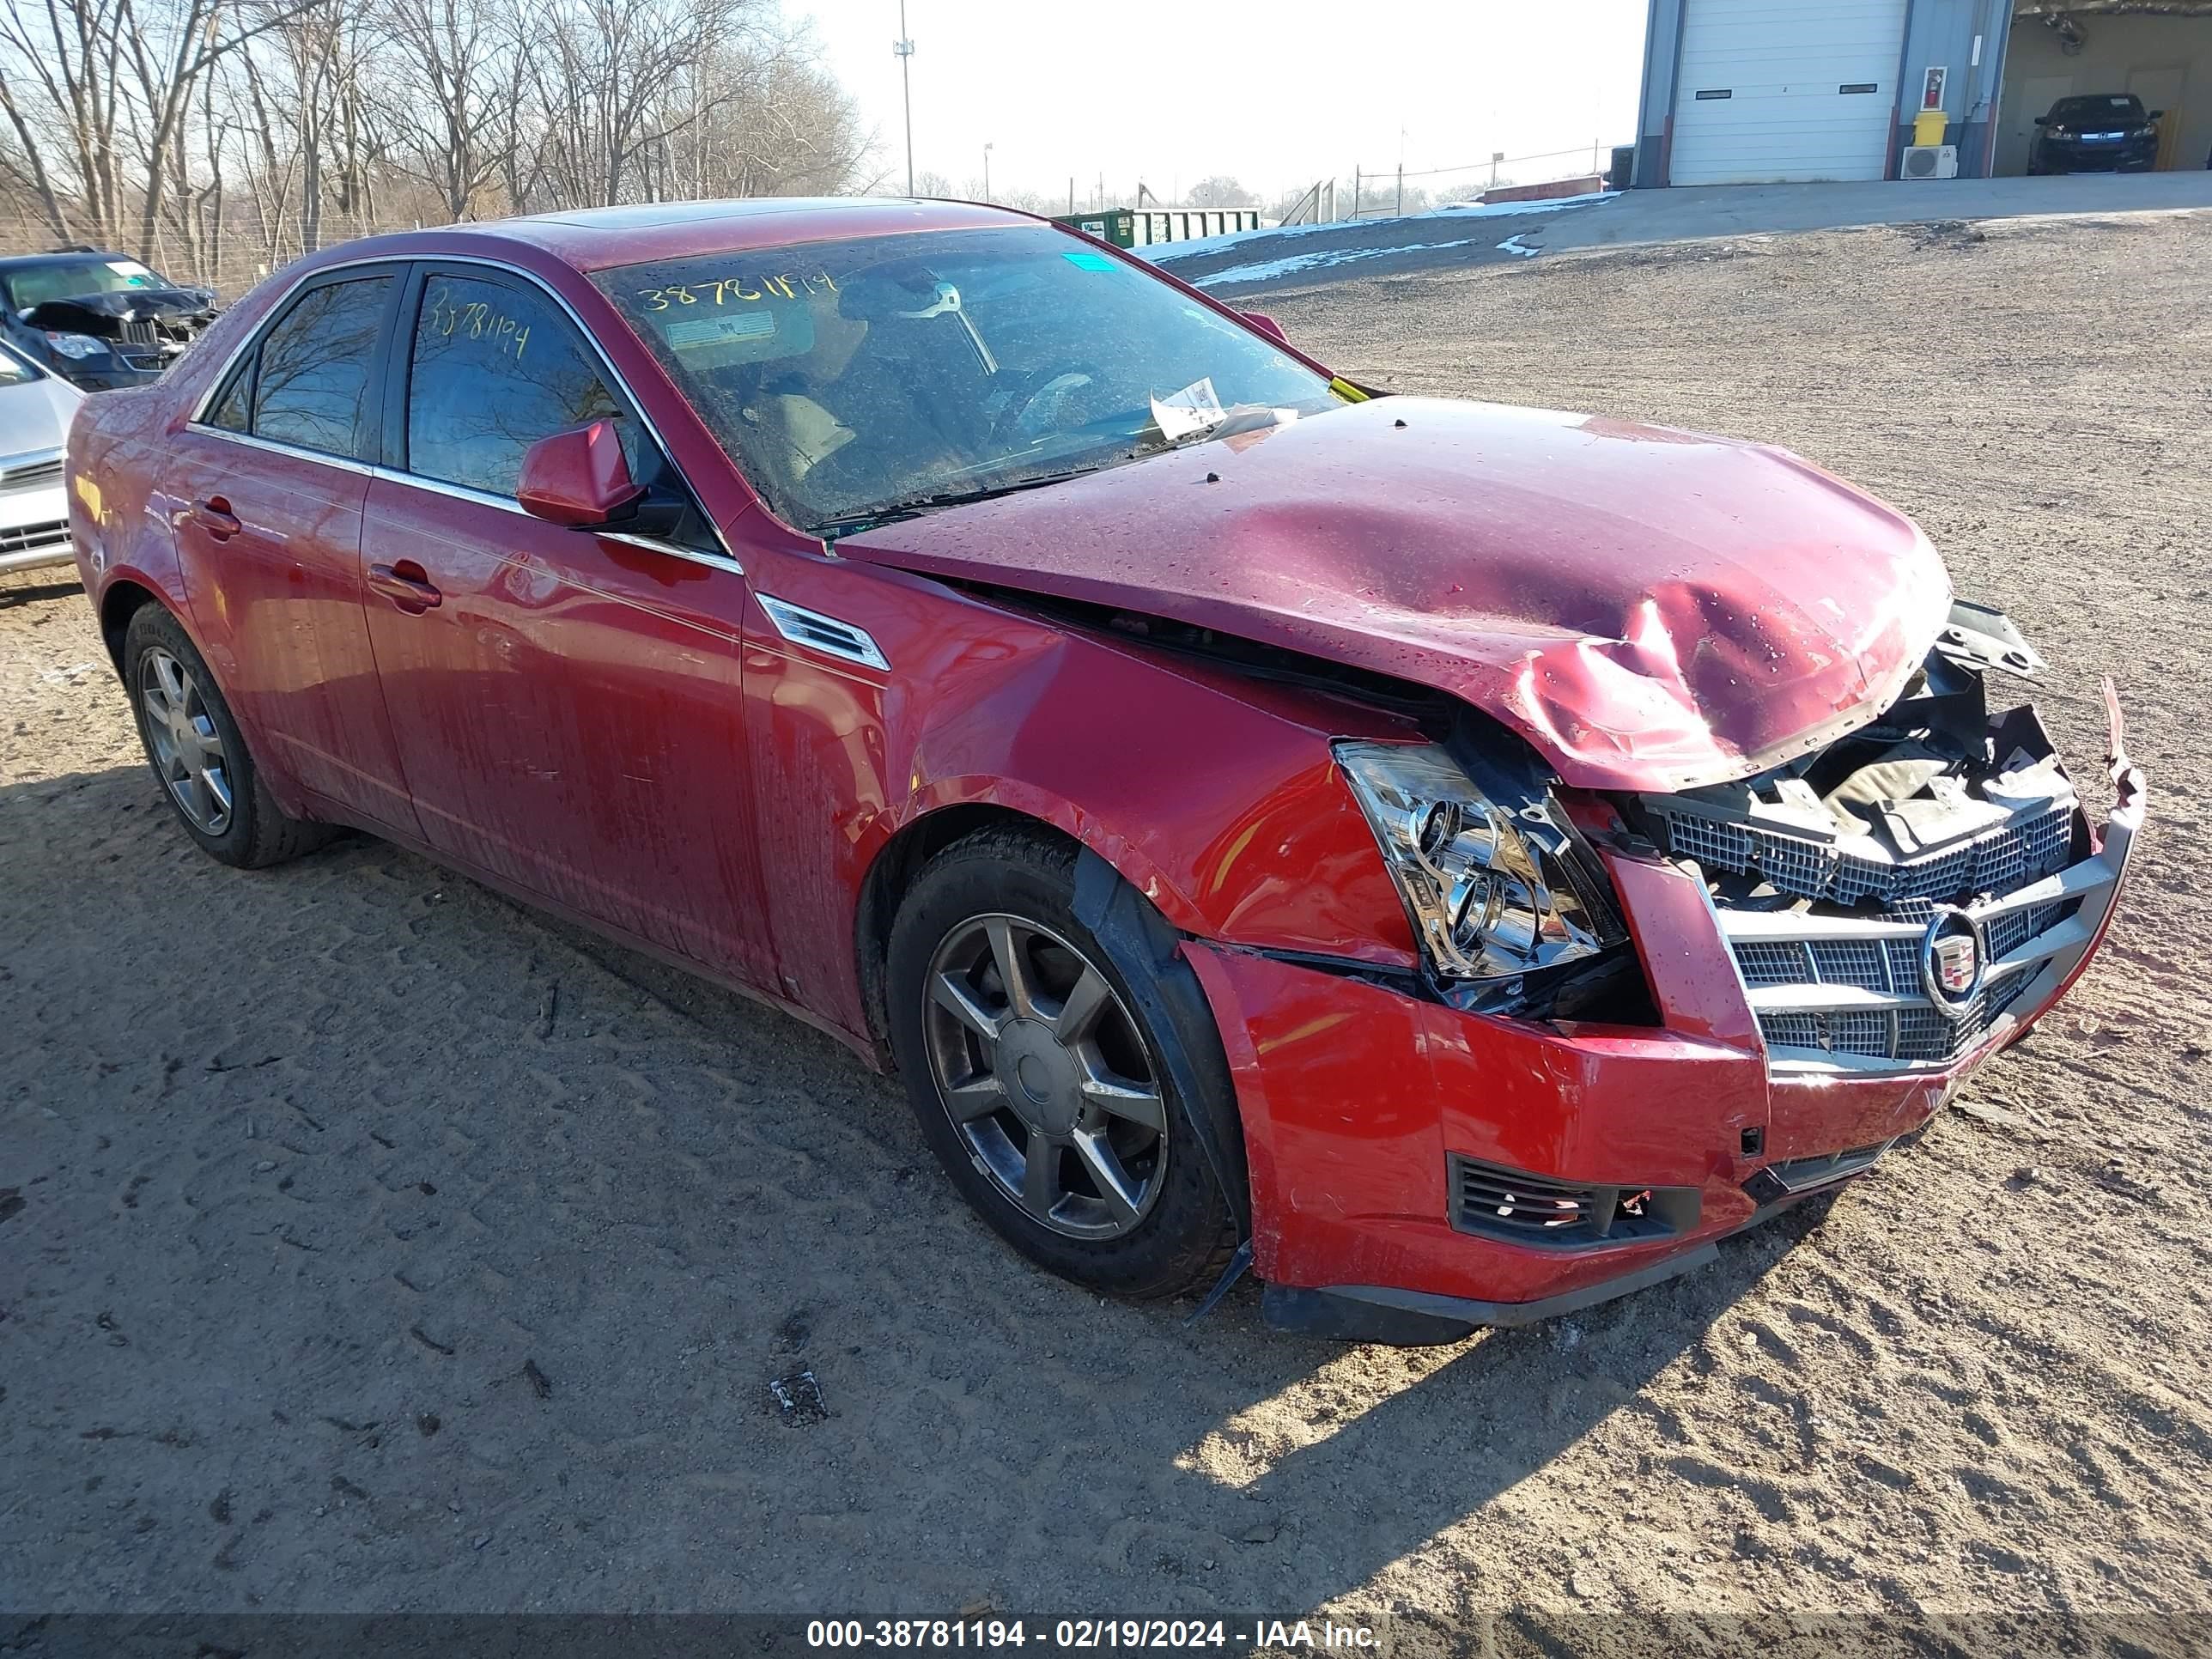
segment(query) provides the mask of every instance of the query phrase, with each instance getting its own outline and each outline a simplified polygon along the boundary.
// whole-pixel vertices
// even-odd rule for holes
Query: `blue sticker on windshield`
[[[1115,262],[1105,255],[1087,252],[1068,252],[1062,256],[1070,263],[1083,270],[1110,272],[1115,269]]]

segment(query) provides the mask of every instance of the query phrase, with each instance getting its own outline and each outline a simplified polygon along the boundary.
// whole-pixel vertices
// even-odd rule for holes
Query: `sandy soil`
[[[2180,1650],[2212,1582],[2212,1300],[2203,1174],[2212,1164],[2208,878],[2196,863],[2212,780],[2210,316],[2203,304],[2212,218],[1841,234],[1582,256],[1270,297],[1287,327],[1346,372],[1413,389],[1589,408],[1781,440],[1914,512],[1951,557],[1962,591],[2004,601],[2054,663],[2049,707],[2075,755],[2100,753],[2094,677],[2117,674],[2157,811],[2117,942],[2067,1008],[1981,1077],[1919,1146],[1820,1209],[1727,1246],[1717,1267],[1563,1324],[1418,1352],[1314,1346],[1265,1334],[1249,1295],[1194,1328],[1177,1311],[1103,1305],[1013,1259],[949,1194],[893,1091],[823,1037],[527,914],[429,864],[364,840],[258,876],[223,871],[193,852],[156,797],[80,597],[15,582],[0,609],[0,1608],[684,1609],[1395,1612],[1404,1638],[1512,1609],[1484,1638],[1511,1652],[1645,1646],[1656,1617],[1705,1614],[1706,1634],[1790,1646],[1789,1614],[1835,1613],[1856,1632],[1956,1614],[1985,1640],[2100,1639],[2131,1614],[2140,1647]],[[810,1365],[832,1414],[803,1428],[778,1419],[766,1384]]]

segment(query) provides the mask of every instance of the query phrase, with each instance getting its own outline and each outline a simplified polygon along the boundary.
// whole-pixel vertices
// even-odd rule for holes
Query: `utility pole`
[[[902,91],[904,106],[908,191],[910,197],[915,193],[915,185],[911,123],[910,60],[915,50],[914,43],[907,34],[905,0],[900,0],[900,38],[894,42],[894,52],[901,61]]]
[[[982,147],[983,174],[983,192],[986,202],[993,200],[990,187],[989,175],[990,155],[994,144],[987,141]]]
[[[1400,216],[1403,216],[1403,166],[1401,161],[1397,170],[1395,212]]]
[[[1358,222],[1361,213],[1362,176],[1360,167],[1355,164],[1355,185],[1352,217],[1354,222]]]

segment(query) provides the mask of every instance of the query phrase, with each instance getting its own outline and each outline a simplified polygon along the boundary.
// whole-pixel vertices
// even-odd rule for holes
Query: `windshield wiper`
[[[1097,469],[1095,465],[1085,465],[993,485],[933,492],[886,502],[811,526],[811,532],[827,543],[887,524],[916,517],[930,511],[986,501],[1069,480]]]

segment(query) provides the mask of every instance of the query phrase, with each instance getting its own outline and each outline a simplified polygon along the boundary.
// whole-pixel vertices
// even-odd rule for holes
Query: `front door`
[[[403,409],[368,497],[363,532],[370,632],[411,799],[431,846],[563,907],[732,976],[769,985],[769,951],[748,782],[737,643],[745,584],[701,521],[665,544],[564,528],[528,516],[514,500],[524,453],[535,440],[603,417],[617,422],[635,477],[673,478],[650,436],[562,308],[532,282],[487,266],[421,269],[403,311]]]
[[[273,769],[313,793],[308,811],[404,832],[415,827],[382,700],[363,613],[359,556],[362,519],[376,433],[373,397],[383,329],[398,296],[401,270],[338,272],[304,287],[233,368],[203,417],[176,435],[165,475],[192,622],[224,692]]]

